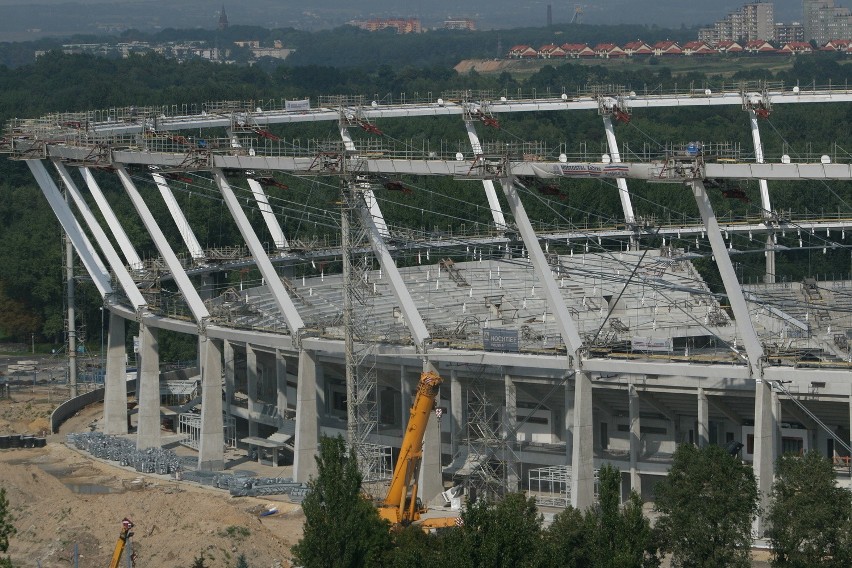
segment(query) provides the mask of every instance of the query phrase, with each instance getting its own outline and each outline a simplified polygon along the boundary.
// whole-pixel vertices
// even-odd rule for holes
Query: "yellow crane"
[[[131,530],[134,525],[132,521],[125,517],[122,521],[122,527],[114,549],[113,555],[110,563],[109,568],[118,568],[121,558],[127,544],[128,539],[132,536]],[[133,556],[131,556],[131,560],[133,560]]]
[[[420,377],[414,401],[411,407],[409,420],[394,470],[393,477],[385,499],[379,504],[378,509],[381,518],[388,520],[393,528],[404,527],[414,523],[426,530],[456,526],[458,522],[458,517],[449,517],[421,519],[421,515],[427,511],[418,498],[417,476],[423,455],[423,440],[430,416],[433,412],[439,387],[443,381],[439,375],[433,372],[423,372]]]

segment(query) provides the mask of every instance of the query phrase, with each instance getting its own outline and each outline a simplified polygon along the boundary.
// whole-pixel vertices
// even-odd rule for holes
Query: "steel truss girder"
[[[197,324],[202,324],[209,314],[207,309],[153,216],[123,164],[115,164],[116,172],[144,225],[164,261],[169,269]]]
[[[64,230],[69,237],[78,255],[102,297],[105,297],[113,292],[109,275],[105,267],[65,201],[41,160],[26,160],[27,164]]]
[[[363,192],[365,201],[370,211],[371,215],[380,234],[384,238],[390,238],[390,233],[378,202],[371,187]],[[352,157],[356,157],[357,149],[346,125],[341,122],[339,129],[341,137],[343,141],[345,150]]]
[[[516,223],[517,227],[528,253],[539,281],[543,287],[547,305],[554,316],[562,338],[570,354],[577,356],[583,344],[576,325],[572,319],[543,252],[536,233],[530,223],[529,218],[521,201],[516,187],[514,176],[501,179],[501,184]]]
[[[630,196],[625,178],[619,177],[616,182],[623,211],[627,225],[632,226],[635,222],[635,217]],[[605,130],[610,157],[613,163],[621,163],[621,159],[619,150],[613,127],[611,116],[604,114],[602,118]]]
[[[430,337],[429,332],[384,241],[378,226],[368,206],[359,204],[358,208],[362,223],[367,230],[367,234],[372,248],[382,267],[383,273],[387,275],[395,298],[399,304],[405,319],[405,323],[411,333],[417,347],[421,352],[425,350],[425,346]]]
[[[694,92],[671,95],[658,95],[638,94],[629,98],[630,109],[645,108],[699,107],[722,106],[741,106],[743,102],[742,92],[738,90],[698,95]],[[488,101],[490,111],[497,113],[533,112],[554,112],[570,110],[599,110],[599,100],[591,95],[568,96],[557,97],[527,100]],[[364,119],[371,120],[382,118],[408,118],[422,116],[463,116],[469,107],[469,103],[449,101],[411,104],[380,105],[360,110]],[[292,112],[277,110],[252,113],[252,123],[260,128],[275,124],[294,124],[308,122],[341,120],[339,109],[320,107],[306,111]],[[765,91],[764,97],[771,104],[852,102],[852,95],[847,89],[805,91],[796,86],[786,90]],[[205,128],[231,128],[233,118],[229,115],[181,115],[158,119],[157,131],[170,131]],[[102,122],[89,124],[90,131],[99,134],[137,134],[140,128],[138,124]]]
[[[748,309],[742,289],[738,281],[716,218],[702,181],[697,180],[690,183],[700,213],[707,230],[707,236],[711,246],[735,320],[735,324],[743,340],[751,367],[756,371],[762,363],[764,353],[762,345],[751,321]]]
[[[197,261],[203,260],[205,256],[203,250],[182,210],[176,200],[172,191],[163,175],[159,173],[153,173],[152,177],[167,207],[192,258]]]
[[[106,199],[90,169],[86,167],[80,167],[79,170],[106,223],[114,237],[127,263],[131,269],[140,270],[143,268],[143,263],[134,248],[122,226],[119,222],[112,208]]]
[[[482,182],[495,225],[498,231],[506,230],[507,226],[496,192],[493,181],[489,179],[483,179]],[[483,152],[480,140],[472,121],[466,118],[465,125],[471,145],[473,153],[475,157],[482,157]]]
[[[289,246],[288,242],[278,221],[274,214],[268,198],[260,183],[256,179],[249,177],[247,181],[258,205],[258,208],[268,228],[273,244],[277,250],[286,250]]]
[[[663,183],[682,183],[698,179],[716,178],[724,179],[811,180],[852,180],[852,163],[762,163],[705,163],[701,160],[683,161],[669,159],[645,163],[631,162],[614,163],[584,162],[573,163],[518,161],[508,163],[513,175],[525,177],[533,176],[546,179],[562,177],[586,179],[599,179],[634,178]],[[430,159],[367,157],[361,156],[359,160],[364,174],[385,173],[389,174],[434,175],[465,177],[470,175],[471,165],[469,161]],[[236,149],[210,155],[209,160],[201,169],[214,168],[290,171],[307,172],[315,164],[316,157],[243,155]],[[114,150],[111,155],[117,163],[153,165],[177,168],[186,168],[187,155],[161,152],[138,152],[126,150]],[[86,162],[89,148],[56,144],[45,147],[46,156]]]
[[[54,165],[89,229],[94,237],[124,292],[134,308],[138,309],[147,307],[147,303],[115,250],[106,234],[91,211],[88,205],[64,165],[58,161],[54,161]]]
[[[291,335],[295,338],[304,326],[303,321],[287,292],[281,280],[253,229],[245,213],[240,206],[239,202],[221,170],[214,168],[213,173],[220,191],[229,210],[259,269],[271,291],[274,299],[286,322]]]

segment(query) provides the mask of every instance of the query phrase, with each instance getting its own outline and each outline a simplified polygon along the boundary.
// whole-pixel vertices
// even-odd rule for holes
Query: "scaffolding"
[[[193,413],[183,413],[179,415],[178,433],[183,436],[180,440],[180,444],[193,449],[197,451],[199,449],[201,433],[201,415]],[[225,447],[232,448],[236,448],[236,431],[235,418],[232,416],[223,415],[224,427],[224,441]]]
[[[373,263],[373,255],[362,252],[368,249],[368,228],[362,220],[362,211],[368,208],[364,194],[372,188],[364,176],[353,174],[343,179],[341,191],[341,219],[343,275],[343,322],[345,333],[345,347],[347,406],[347,433],[348,441],[356,455],[363,480],[372,485],[380,484],[390,479],[392,472],[390,454],[390,447],[373,444],[378,428],[378,401],[377,374],[375,366],[377,339],[370,324],[376,288],[369,278]]]
[[[363,443],[358,448],[358,457],[363,477],[362,484],[365,491],[371,495],[383,495],[387,490],[393,473],[392,446]]]
[[[538,505],[559,508],[568,508],[571,504],[571,490],[572,468],[569,464],[559,466],[550,466],[528,470],[528,495],[534,497]],[[594,496],[597,501],[599,494],[599,470],[595,469],[594,474]]]
[[[185,405],[201,396],[199,390],[200,380],[164,380],[160,382],[160,395],[162,403],[168,406],[180,406]]]
[[[501,499],[508,491],[508,475],[507,460],[512,451],[506,438],[500,435],[501,420],[502,399],[497,401],[488,391],[488,382],[485,378],[486,365],[472,366],[472,378],[467,389],[467,426],[465,438],[462,440],[463,450],[466,454],[464,465],[455,472],[455,477],[467,485],[468,494],[476,494],[478,498],[493,500]]]
[[[534,497],[538,505],[562,508],[567,508],[571,503],[571,465],[553,466],[531,469],[528,473],[528,494]]]

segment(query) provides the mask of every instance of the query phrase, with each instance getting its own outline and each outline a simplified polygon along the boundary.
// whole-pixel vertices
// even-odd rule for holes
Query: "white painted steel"
[[[503,213],[496,192],[493,181],[489,179],[483,179],[483,185],[485,192],[495,225],[497,230],[505,230],[507,227]],[[482,156],[483,152],[479,138],[472,121],[465,119],[465,125],[472,148],[474,156]]]
[[[214,169],[213,173],[224,200],[266,283],[272,295],[274,300],[285,320],[291,335],[295,336],[304,325],[303,321],[287,292],[280,278],[253,229],[235,194],[225,178],[221,170]]]
[[[190,254],[193,259],[199,261],[204,259],[204,252],[202,248],[182,210],[176,200],[172,191],[163,175],[158,173],[153,173],[152,177],[173,219]]]
[[[134,270],[138,270],[142,269],[143,265],[140,257],[139,257],[122,226],[119,222],[112,208],[106,199],[90,169],[86,167],[80,167],[79,170],[105,221],[117,243],[128,265]]]
[[[277,250],[286,250],[289,245],[281,227],[269,203],[268,198],[261,185],[256,179],[250,177],[246,179],[253,194],[269,231],[274,245]]]
[[[172,249],[130,176],[122,164],[115,164],[116,172],[152,240],[172,275],[196,322],[200,324],[208,317],[209,313],[195,288],[183,268],[179,260]]]
[[[41,160],[26,160],[27,164],[63,228],[70,239],[78,255],[102,297],[106,297],[113,292],[108,272],[65,201]]]
[[[147,303],[115,250],[106,234],[91,211],[88,205],[62,162],[54,161],[54,165],[73,200],[94,237],[124,292],[133,307],[137,309],[147,307]]]

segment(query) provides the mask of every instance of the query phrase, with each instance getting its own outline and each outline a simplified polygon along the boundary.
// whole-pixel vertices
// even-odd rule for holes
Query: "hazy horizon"
[[[418,17],[425,27],[439,26],[444,19],[451,17],[468,17],[476,20],[479,29],[544,26],[547,22],[547,6],[551,5],[553,24],[569,23],[577,5],[582,7],[581,22],[589,24],[636,24],[672,28],[707,25],[740,8],[744,3],[728,0],[706,0],[700,3],[669,0],[582,0],[572,2],[492,0],[471,0],[461,7],[457,2],[445,0],[417,0],[403,4],[386,0],[314,0],[309,6],[301,0],[254,0],[250,3],[214,0],[37,0],[30,2],[19,0],[0,0],[0,41],[22,41],[47,36],[66,36],[76,34],[113,34],[129,28],[152,32],[167,28],[215,28],[223,4],[231,25],[256,25],[270,28],[285,27],[313,30],[337,27],[352,19],[379,17]],[[775,0],[775,21],[801,21],[802,0]]]

